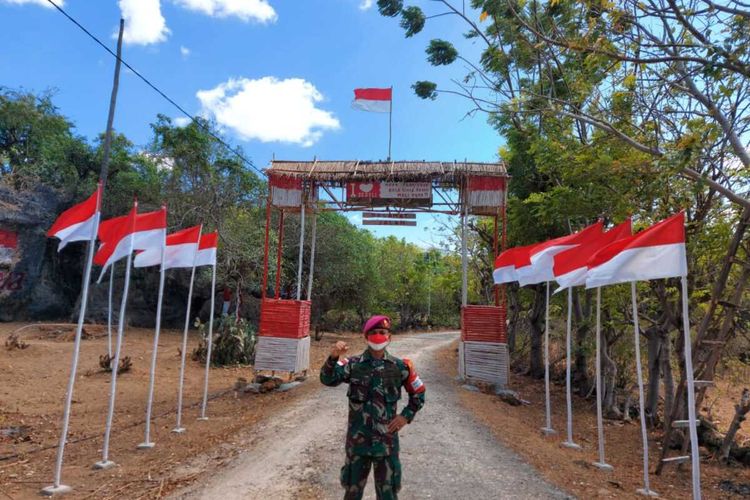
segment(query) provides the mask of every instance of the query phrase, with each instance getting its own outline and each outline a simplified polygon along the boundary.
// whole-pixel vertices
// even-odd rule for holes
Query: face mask
[[[387,335],[383,334],[372,334],[367,337],[367,343],[370,348],[375,351],[380,351],[384,349],[388,346],[389,342]]]

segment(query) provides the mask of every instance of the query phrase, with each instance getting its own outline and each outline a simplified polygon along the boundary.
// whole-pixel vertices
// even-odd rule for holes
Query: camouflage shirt
[[[347,455],[386,456],[399,452],[398,434],[387,432],[388,423],[395,417],[397,410],[397,402],[401,397],[401,387],[405,389],[409,397],[407,405],[402,409],[401,414],[410,423],[425,401],[425,386],[417,375],[412,363],[407,359],[399,359],[386,352],[382,359],[373,358],[367,349],[362,355],[337,360],[329,357],[320,371],[320,379],[323,384],[329,386],[337,386],[343,382],[350,384],[347,393],[349,401],[348,429],[346,443]]]

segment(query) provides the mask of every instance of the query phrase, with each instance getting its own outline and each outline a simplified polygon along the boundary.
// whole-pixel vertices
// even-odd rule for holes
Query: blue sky
[[[124,58],[191,113],[210,115],[223,125],[226,136],[262,169],[274,155],[278,159],[382,159],[387,155],[388,114],[367,113],[350,108],[354,87],[394,87],[393,120],[393,155],[394,159],[495,161],[501,138],[487,125],[484,115],[464,119],[469,103],[457,97],[443,96],[431,103],[415,97],[410,87],[415,80],[430,79],[449,89],[451,77],[459,79],[467,72],[460,62],[446,68],[432,68],[425,60],[424,49],[431,38],[451,39],[468,59],[475,60],[481,48],[462,38],[466,26],[454,15],[428,20],[424,32],[405,40],[397,19],[383,18],[369,0],[65,0],[62,6],[92,32],[114,48],[114,35],[121,13],[127,18]],[[90,138],[105,128],[113,68],[113,59],[43,0],[0,0],[0,85],[34,91],[55,90],[54,102],[77,125],[79,133]],[[123,72],[114,127],[139,145],[150,139],[150,124],[159,112],[175,118],[181,114],[127,70]],[[431,217],[420,216],[418,228],[377,228],[376,234],[394,234],[424,245],[430,240]],[[431,14],[439,13],[432,1],[413,1]]]

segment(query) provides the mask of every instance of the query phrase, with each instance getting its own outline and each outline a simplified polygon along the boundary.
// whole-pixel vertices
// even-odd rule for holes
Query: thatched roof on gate
[[[386,180],[391,179],[454,182],[465,176],[475,175],[499,177],[507,177],[507,171],[504,163],[454,162],[408,161],[324,161],[320,160],[306,161],[291,161],[273,160],[266,170],[266,174],[300,178],[317,181],[342,182],[350,180]]]

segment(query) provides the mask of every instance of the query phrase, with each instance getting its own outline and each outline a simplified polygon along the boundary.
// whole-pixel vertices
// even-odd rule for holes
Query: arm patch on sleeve
[[[425,392],[426,389],[424,384],[421,379],[418,375],[411,360],[404,358],[404,362],[409,370],[409,375],[403,385],[408,394],[415,394]]]

